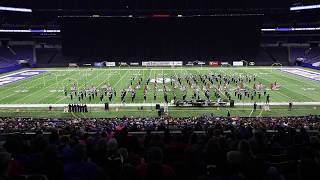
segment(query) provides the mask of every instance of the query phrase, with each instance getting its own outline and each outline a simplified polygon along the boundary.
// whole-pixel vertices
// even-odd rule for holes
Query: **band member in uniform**
[[[131,92],[132,97],[132,101],[133,103],[136,95],[136,91],[133,89]]]
[[[147,98],[146,95],[147,97],[147,92],[145,90],[143,94],[144,100],[145,103]]]
[[[168,102],[167,91],[168,90],[164,89],[164,99],[167,104]]]
[[[67,87],[65,85],[64,89],[64,93],[66,97],[67,95]]]
[[[185,86],[182,86],[183,100],[184,102],[186,99],[187,91]]]
[[[122,89],[121,94],[121,102],[124,103],[125,101],[126,90],[124,89]]]
[[[112,91],[109,91],[108,94],[109,101],[112,101],[113,95]]]
[[[173,97],[175,103],[176,101],[176,87],[174,87],[173,92]]]
[[[266,103],[268,104],[270,101],[270,95],[268,94],[266,98]]]
[[[208,101],[209,100],[210,102],[210,93],[208,89],[205,90],[205,95]]]
[[[157,96],[157,88],[155,86],[154,91],[154,100],[156,100]]]

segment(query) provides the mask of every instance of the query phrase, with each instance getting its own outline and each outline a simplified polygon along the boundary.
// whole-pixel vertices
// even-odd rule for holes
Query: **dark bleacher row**
[[[302,62],[311,64],[313,63],[320,62],[320,47],[308,47],[306,48],[292,48],[290,52],[290,58],[294,61],[298,59],[298,58],[302,58],[305,60]]]
[[[63,56],[62,49],[59,47],[50,46],[50,48],[40,48],[42,47],[35,48],[35,55],[32,45],[14,45],[9,47],[5,46],[0,47],[0,68],[5,68],[17,65],[17,60],[28,60],[32,63],[33,59],[36,58],[37,60],[37,66],[42,67],[53,66],[51,67],[60,66],[67,66],[68,62],[65,60],[69,58]],[[255,54],[248,55],[248,61],[255,61],[256,65],[270,65],[274,63],[280,63],[283,65],[288,65],[289,61],[293,64],[299,58],[305,58],[307,63],[312,63],[320,61],[320,47],[311,47],[313,48],[305,47],[306,48],[300,47],[290,48],[290,50],[285,47],[261,47],[257,53]],[[230,57],[224,57],[216,58],[222,61],[229,61],[235,59],[231,54]],[[84,63],[89,62],[89,60],[83,59],[77,59],[76,62]]]
[[[34,56],[33,53],[33,46],[31,45],[17,45],[13,46],[5,45],[2,44],[0,47],[0,73],[4,73],[16,70],[21,69],[23,66],[18,63],[19,60],[24,60],[28,61],[31,66],[33,63]]]
[[[241,179],[256,180],[260,179],[267,180],[285,180],[319,179],[320,161],[319,116],[314,116],[279,118],[222,118],[209,115],[203,117],[187,118],[157,118],[153,119],[139,118],[93,119],[27,119],[1,118],[0,122],[1,138],[0,167],[1,179],[46,179],[87,180],[91,179],[140,180],[176,179],[195,180],[220,180],[225,179],[236,180]]]

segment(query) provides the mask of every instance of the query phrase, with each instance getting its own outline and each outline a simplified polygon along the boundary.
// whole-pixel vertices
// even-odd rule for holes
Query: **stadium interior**
[[[0,180],[176,180],[320,180],[320,0],[74,0],[1,0],[0,5]]]

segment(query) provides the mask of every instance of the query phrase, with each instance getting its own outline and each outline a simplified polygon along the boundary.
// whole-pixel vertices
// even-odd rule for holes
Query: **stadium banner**
[[[138,62],[130,62],[130,66],[139,66],[141,64]]]
[[[255,62],[249,62],[249,66],[255,66]]]
[[[181,61],[142,61],[142,66],[182,66],[183,64],[183,62]]]
[[[76,63],[69,63],[69,65],[67,66],[72,67],[78,67],[78,64]]]
[[[128,66],[128,63],[126,62],[119,62],[119,66]]]
[[[221,62],[221,65],[229,65],[229,62]]]
[[[243,66],[243,61],[233,61],[233,66]]]
[[[202,61],[198,61],[197,64],[200,65],[206,65],[206,62]]]
[[[219,65],[219,61],[209,61],[209,66],[216,67],[220,66]]]
[[[106,66],[109,67],[115,67],[116,65],[116,63],[114,62],[106,62]]]
[[[94,67],[103,67],[104,65],[104,63],[102,62],[95,62],[94,65]]]

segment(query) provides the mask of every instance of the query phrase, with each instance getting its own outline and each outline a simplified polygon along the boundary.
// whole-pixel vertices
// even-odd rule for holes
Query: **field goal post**
[[[248,63],[249,64],[247,60],[242,60],[240,61],[244,63],[242,64],[246,67],[248,67]]]
[[[275,69],[280,69],[278,68],[282,69],[283,67],[284,66],[280,63],[273,63],[271,66],[271,72]]]

